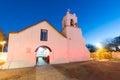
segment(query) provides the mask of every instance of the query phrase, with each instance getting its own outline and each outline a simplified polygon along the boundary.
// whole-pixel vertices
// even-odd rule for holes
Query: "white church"
[[[50,23],[46,21],[42,21],[25,29],[18,32],[10,32],[9,34],[8,51],[7,56],[7,60],[5,64],[4,63],[3,68],[7,69],[14,68],[26,67],[43,65],[52,64],[56,64],[73,62],[86,61],[90,60],[90,54],[88,50],[85,45],[85,41],[83,37],[82,36],[82,32],[80,28],[78,26],[77,16],[74,14],[72,14],[68,11],[64,17],[62,21],[62,32],[58,32]]]

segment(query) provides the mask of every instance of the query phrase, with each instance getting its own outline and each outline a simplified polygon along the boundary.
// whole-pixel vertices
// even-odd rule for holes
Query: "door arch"
[[[47,46],[40,46],[35,50],[36,54],[36,65],[45,65],[50,63],[50,53],[53,51]]]

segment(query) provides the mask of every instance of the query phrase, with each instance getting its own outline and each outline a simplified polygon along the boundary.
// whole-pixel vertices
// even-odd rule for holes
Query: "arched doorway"
[[[49,47],[45,46],[41,46],[37,48],[35,52],[36,52],[36,65],[44,65],[49,64],[50,60],[50,55],[51,49]]]

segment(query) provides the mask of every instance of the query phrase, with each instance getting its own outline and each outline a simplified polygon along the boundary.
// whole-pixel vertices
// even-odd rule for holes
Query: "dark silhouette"
[[[86,46],[90,52],[95,52],[97,49],[94,45],[90,44],[87,44]]]

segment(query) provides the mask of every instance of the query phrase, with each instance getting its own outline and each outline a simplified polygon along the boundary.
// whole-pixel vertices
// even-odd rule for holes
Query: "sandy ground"
[[[74,63],[64,64],[51,65],[41,66],[26,68],[16,69],[4,70],[0,70],[0,80],[120,80],[120,61],[89,61],[87,62],[78,62]]]

